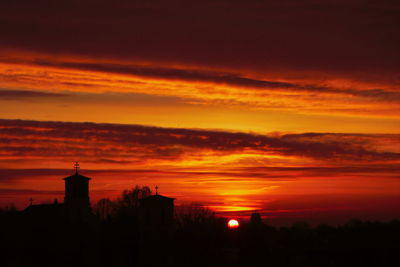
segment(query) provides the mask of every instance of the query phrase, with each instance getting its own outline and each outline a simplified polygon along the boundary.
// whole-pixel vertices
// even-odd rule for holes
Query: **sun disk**
[[[228,226],[230,229],[234,229],[239,227],[239,222],[237,220],[233,219],[231,219],[230,221],[229,219]]]

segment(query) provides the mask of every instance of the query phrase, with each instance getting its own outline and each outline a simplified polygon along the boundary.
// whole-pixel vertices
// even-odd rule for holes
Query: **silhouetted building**
[[[89,186],[89,182],[91,178],[82,175],[78,173],[79,165],[77,161],[75,164],[75,172],[73,175],[63,178],[65,182],[65,188],[64,203],[59,204],[56,200],[53,204],[44,204],[34,205],[32,204],[24,210],[24,213],[30,217],[40,220],[55,221],[60,219],[72,223],[91,223],[94,218],[90,207]],[[174,216],[174,198],[163,196],[158,194],[158,187],[156,187],[156,194],[140,199],[139,206],[139,214],[135,212],[131,211],[133,216],[135,216],[144,226],[157,227],[161,229],[166,226],[166,229],[173,224]]]
[[[38,221],[44,221],[44,219],[47,223],[51,223],[59,221],[64,219],[65,217],[64,206],[63,204],[59,204],[57,200],[55,200],[54,203],[43,204],[33,205],[31,202],[31,205],[27,207],[24,211],[24,214],[28,216],[32,219]]]
[[[156,194],[154,195],[143,198],[140,202],[140,209],[141,213],[142,221],[146,226],[154,226],[159,227],[172,225],[174,216],[174,198],[167,197],[165,196],[159,195],[157,191],[158,187],[156,187]]]
[[[259,226],[263,225],[262,219],[260,213],[259,213],[256,212],[251,214],[250,223],[253,226]]]
[[[65,188],[64,203],[59,204],[56,199],[53,204],[43,204],[33,205],[31,200],[31,204],[23,212],[31,218],[40,220],[47,220],[51,219],[51,221],[62,219],[75,223],[88,222],[92,217],[89,194],[89,181],[91,178],[78,174],[79,165],[76,161],[75,166],[75,174],[62,179],[65,181]]]
[[[64,205],[66,214],[69,219],[74,222],[83,222],[88,220],[91,215],[90,203],[89,194],[89,182],[91,178],[81,175],[78,172],[79,166],[76,162],[75,167],[75,174],[62,179],[65,181],[65,190]]]

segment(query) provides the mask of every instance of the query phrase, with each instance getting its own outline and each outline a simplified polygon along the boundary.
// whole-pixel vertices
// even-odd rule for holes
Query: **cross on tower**
[[[31,207],[33,204],[34,199],[32,198],[30,198],[29,200],[30,202]]]
[[[78,170],[80,167],[78,162],[75,162],[74,167],[76,171],[76,174],[78,174]]]
[[[155,188],[156,190],[156,195],[158,195],[158,188],[157,184]]]

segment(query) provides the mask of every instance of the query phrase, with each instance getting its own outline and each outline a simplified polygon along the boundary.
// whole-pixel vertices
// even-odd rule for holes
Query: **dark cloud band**
[[[32,121],[14,120],[0,120],[2,144],[0,150],[3,156],[24,157],[39,156],[51,158],[80,156],[95,162],[127,164],[152,159],[175,160],[197,151],[210,151],[217,155],[223,155],[248,151],[263,155],[282,155],[312,158],[323,161],[333,160],[338,161],[350,160],[355,161],[387,161],[400,160],[400,153],[392,151],[387,151],[377,145],[379,140],[383,139],[394,144],[399,141],[399,135],[330,134],[326,133],[295,134],[275,136],[251,134],[247,133],[171,128],[163,128],[138,125],[129,125]]]

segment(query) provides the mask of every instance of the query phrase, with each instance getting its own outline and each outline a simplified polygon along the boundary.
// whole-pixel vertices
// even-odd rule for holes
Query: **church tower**
[[[84,222],[88,220],[91,214],[89,194],[89,182],[91,178],[78,174],[79,165],[77,161],[74,166],[75,170],[75,174],[71,176],[62,179],[65,181],[65,191],[64,204],[66,212],[67,217],[73,222]]]

